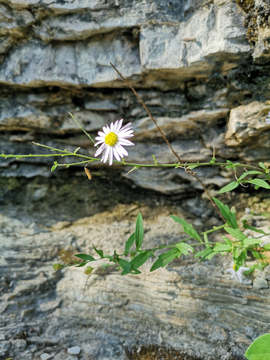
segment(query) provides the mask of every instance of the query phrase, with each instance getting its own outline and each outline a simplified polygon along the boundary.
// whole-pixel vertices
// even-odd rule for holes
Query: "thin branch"
[[[183,164],[182,160],[180,158],[174,150],[155,120],[146,106],[143,101],[132,86],[127,79],[125,79],[122,75],[110,61],[110,64],[122,79],[130,88],[136,96],[147,112],[149,116],[154,123],[160,133],[167,144],[170,148],[173,153],[180,163]],[[219,215],[226,224],[226,220],[222,215],[219,209],[213,201],[205,186],[204,186],[202,182],[193,172],[189,172],[191,176],[195,177],[196,180],[200,183],[210,200],[212,205]]]
[[[180,163],[183,163],[180,158],[172,147],[168,140],[166,138],[164,134],[158,125],[156,121],[153,117],[150,112],[146,106],[143,101],[135,90],[132,86],[122,75],[115,67],[111,62],[110,64],[119,75],[125,83],[129,86],[136,96],[143,106],[147,112],[149,116],[154,123],[164,140],[170,148],[173,153],[176,157]]]
[[[90,135],[91,134],[89,134],[84,130],[80,124],[70,112],[69,113],[69,114],[77,124],[81,130],[85,133],[90,140],[95,144],[95,142]]]

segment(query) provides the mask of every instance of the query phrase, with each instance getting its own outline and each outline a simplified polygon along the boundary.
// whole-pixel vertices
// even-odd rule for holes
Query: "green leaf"
[[[223,240],[228,244],[231,246],[234,244],[227,238],[228,237],[223,236],[222,235]]]
[[[87,263],[88,262],[84,262],[80,264],[75,267],[82,267],[86,265]]]
[[[214,164],[216,162],[216,158],[214,157],[213,156],[210,162],[210,164]]]
[[[183,242],[181,243],[179,243],[175,245],[184,255],[189,255],[189,250],[191,250],[194,254],[195,252],[195,251],[193,247],[188,244],[187,244]]]
[[[240,181],[248,175],[259,174],[263,174],[262,172],[258,171],[246,171],[248,172],[244,172],[239,178],[238,181]]]
[[[208,248],[204,249],[205,250],[199,252],[194,255],[194,258],[197,258],[203,256],[203,257],[208,255],[209,254],[213,252],[212,248]]]
[[[222,215],[227,221],[227,222],[232,228],[237,229],[238,227],[236,220],[235,213],[230,211],[229,207],[226,205],[222,203],[222,202],[215,198],[213,198],[214,201],[220,210]]]
[[[162,267],[163,267],[163,260],[159,258],[154,262],[154,263],[151,268],[150,271],[150,272],[154,271],[159,268]]]
[[[58,263],[57,263],[53,265],[53,269],[56,271],[60,270],[61,268],[65,267],[65,266]]]
[[[268,263],[262,263],[258,264],[255,264],[251,266],[249,270],[248,270],[243,273],[247,275],[251,273],[256,269],[260,269],[259,270],[263,271],[266,266],[268,266]]]
[[[230,164],[226,166],[225,169],[231,168],[235,168],[234,169],[240,164],[238,163],[233,164],[231,161],[227,160],[227,163]]]
[[[217,255],[217,252],[213,252],[209,254],[204,257],[205,260],[209,260],[216,255]],[[202,258],[201,261],[203,260]]]
[[[247,257],[247,250],[245,249],[243,250],[240,248],[235,247],[233,250],[233,258],[235,265],[235,271],[237,271],[244,263]]]
[[[86,254],[75,254],[75,256],[83,260],[90,261],[95,261],[97,260],[90,255]]]
[[[165,259],[163,261],[163,267],[164,267],[168,264],[173,260],[176,258],[177,258],[181,257],[182,253],[182,252],[177,249],[176,248],[177,252],[176,252],[173,254],[172,254]]]
[[[199,235],[196,230],[195,230],[191,224],[187,223],[188,222],[184,219],[180,219],[179,217],[171,215],[170,217],[176,222],[181,224],[183,226],[184,232],[191,236],[192,237],[200,242],[202,242],[202,241]]]
[[[149,257],[153,254],[152,251],[145,251],[136,256],[130,263],[133,269],[135,269],[139,268],[142,264],[146,262]]]
[[[135,237],[135,242],[137,250],[140,249],[141,246],[143,242],[144,233],[143,222],[142,216],[139,212],[136,220]]]
[[[119,265],[123,268],[123,270],[121,274],[121,276],[123,276],[131,272],[131,265],[129,261],[119,258],[118,257],[118,261],[117,259]]]
[[[57,161],[55,161],[53,166],[51,168],[51,172],[55,170],[56,169],[58,165]]]
[[[228,244],[224,244],[220,243],[221,244],[217,244],[214,248],[213,251],[216,252],[222,252],[231,251],[232,247],[232,246]]]
[[[103,250],[97,250],[93,244],[92,245],[93,247],[96,252],[100,257],[101,258],[105,257],[103,255]]]
[[[163,267],[176,258],[181,256],[182,254],[183,253],[176,248],[174,248],[160,255],[159,256],[158,258],[152,266],[150,270],[151,271],[153,271],[160,267]]]
[[[259,165],[261,168],[265,170],[266,168],[267,167],[263,164],[265,163],[260,162]]]
[[[199,162],[197,166],[197,164],[195,165],[191,165],[187,167],[191,170],[196,168],[199,167]]]
[[[242,241],[243,240],[244,240],[248,237],[242,233],[239,229],[235,229],[228,227],[226,227],[224,228],[226,232],[227,232],[235,238]]]
[[[270,345],[269,347],[270,341],[270,334],[264,334],[253,341],[253,342],[248,348],[245,354],[244,354],[247,359],[250,360],[269,360],[270,358]]]
[[[118,263],[124,270],[129,272],[130,271],[131,265],[129,261],[119,258],[117,260]]]
[[[263,246],[263,249],[268,251],[269,249],[270,251],[270,244],[267,244]]]
[[[124,252],[126,256],[129,253],[130,249],[134,242],[135,238],[135,233],[133,233],[126,242],[125,246],[125,250]]]
[[[245,245],[249,245],[258,244],[262,242],[262,240],[260,239],[252,238],[248,238],[244,240],[243,243]]]
[[[228,191],[231,191],[239,186],[239,183],[235,181],[232,182],[225,186],[221,189],[220,188],[219,193],[224,193]]]
[[[254,251],[251,251],[253,256],[257,259],[260,260],[261,258],[261,254],[256,251],[252,250]]]
[[[249,180],[244,182],[250,183],[256,185],[255,189],[258,189],[260,187],[267,188],[265,189],[270,189],[270,185],[265,181],[260,179],[252,179],[254,180]]]
[[[245,219],[243,222],[243,224],[244,228],[249,229],[256,232],[266,235],[267,235],[263,230],[259,229],[256,228],[249,225],[248,226]]]

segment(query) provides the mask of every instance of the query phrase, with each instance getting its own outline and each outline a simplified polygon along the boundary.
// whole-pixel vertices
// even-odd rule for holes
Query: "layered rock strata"
[[[153,154],[159,163],[177,163],[138,100],[111,67],[110,62],[132,83],[183,162],[210,162],[214,151],[217,161],[224,162],[228,159],[253,164],[270,160],[270,125],[265,122],[270,110],[269,69],[269,4],[263,0],[166,1],[110,0],[106,1],[0,0],[0,147],[3,154],[45,154],[46,150],[33,145],[32,141],[72,151],[79,147],[82,154],[93,156],[95,149],[68,114],[72,113],[84,128],[93,136],[105,125],[120,118],[133,123],[135,147],[130,148],[128,162],[153,163]],[[247,346],[258,336],[269,331],[269,269],[249,277],[243,285],[230,281],[225,269],[229,266],[230,258],[215,259],[202,265],[185,258],[165,269],[149,274],[149,265],[145,266],[142,275],[121,277],[115,270],[104,272],[97,268],[89,278],[80,269],[72,268],[58,272],[52,271],[52,264],[60,259],[67,261],[74,252],[92,252],[91,242],[107,251],[120,250],[134,228],[136,215],[140,210],[146,218],[146,242],[148,247],[178,241],[180,230],[167,215],[174,213],[194,223],[199,229],[220,224],[206,200],[200,197],[202,187],[182,169],[141,169],[128,173],[131,168],[96,164],[91,169],[93,179],[90,183],[80,166],[50,172],[53,161],[64,162],[68,165],[76,159],[52,159],[44,157],[28,159],[0,159],[0,195],[2,215],[0,230],[1,304],[0,359],[88,359],[105,360],[138,358],[145,347],[158,349],[155,356],[168,349],[206,360],[242,358]],[[232,179],[233,174],[217,167],[200,167],[196,172],[212,194]],[[263,211],[270,211],[267,200],[260,196],[256,201],[265,204]],[[164,215],[164,206],[170,204],[168,211]],[[229,200],[237,199],[234,192]],[[235,206],[244,207],[239,200]],[[119,203],[125,204],[119,211]],[[241,191],[250,193],[250,188]]]

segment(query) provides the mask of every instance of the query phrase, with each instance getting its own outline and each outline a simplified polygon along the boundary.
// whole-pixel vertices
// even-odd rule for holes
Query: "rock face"
[[[94,264],[94,272],[89,276],[84,273],[84,268],[72,267],[56,272],[52,268],[58,253],[64,261],[70,261],[73,252],[86,252],[94,255],[89,236],[93,239],[94,244],[110,253],[115,249],[120,252],[133,229],[138,207],[127,205],[117,207],[113,213],[105,212],[70,223],[60,222],[46,228],[37,224],[1,216],[1,235],[0,239],[1,253],[1,354],[3,359],[12,356],[18,359],[69,359],[68,354],[80,354],[80,359],[132,359],[132,348],[138,355],[144,346],[155,344],[159,350],[166,348],[176,349],[178,356],[182,353],[194,356],[198,359],[227,359],[240,358],[252,340],[259,335],[269,331],[269,281],[270,265],[240,284],[231,280],[225,271],[230,265],[230,259],[220,257],[201,264],[188,258],[172,263],[169,268],[149,273],[150,264],[145,265],[140,276],[121,276],[113,266],[104,270],[101,263]],[[157,210],[154,218],[149,209],[141,209],[145,218],[146,246],[152,247],[164,243],[169,244],[175,242],[181,235],[179,224],[168,218],[163,206],[163,213]]]
[[[158,163],[178,163],[136,97],[125,85],[110,64],[114,64],[136,89],[183,162],[210,162],[214,151],[217,161],[224,162],[228,159],[245,163],[270,162],[270,125],[265,122],[270,110],[269,71],[269,3],[262,0],[189,0],[154,1],[122,0],[71,1],[33,0],[2,0],[0,6],[0,146],[3,154],[47,154],[47,149],[34,146],[33,142],[73,151],[80,146],[81,154],[93,156],[95,151],[91,143],[68,114],[72,113],[87,132],[94,136],[104,125],[121,118],[133,124],[135,146],[130,148],[128,162],[152,163],[154,154]],[[199,227],[219,225],[207,201],[201,198],[202,189],[199,183],[181,168],[141,169],[128,173],[132,168],[91,164],[92,181],[88,180],[81,166],[50,170],[54,160],[68,165],[77,159],[40,157],[21,159],[0,157],[1,236],[0,240],[1,296],[0,359],[82,359],[138,359],[148,348],[151,353],[179,356],[185,354],[207,360],[242,358],[247,347],[255,337],[269,331],[268,305],[269,299],[269,269],[248,279],[245,286],[231,282],[224,271],[231,259],[215,259],[203,265],[184,259],[168,268],[149,274],[149,265],[144,266],[143,275],[121,277],[115,269],[103,272],[97,267],[89,278],[81,268],[70,268],[55,273],[51,267],[60,257],[66,262],[74,252],[92,252],[91,242],[109,252],[123,247],[128,235],[133,231],[137,212],[141,211],[146,219],[148,247],[178,240],[180,229],[168,217],[169,213],[181,214]],[[213,194],[230,181],[233,174],[217,167],[200,167],[196,173]],[[71,348],[77,349],[77,353],[69,353]],[[270,210],[267,203],[263,211]]]

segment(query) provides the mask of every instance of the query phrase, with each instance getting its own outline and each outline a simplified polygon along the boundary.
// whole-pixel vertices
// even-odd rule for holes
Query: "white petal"
[[[111,123],[110,126],[110,131],[113,132],[114,132],[114,127],[115,127],[114,123]]]
[[[116,147],[113,148],[114,155],[116,159],[116,160],[121,161],[121,159]]]
[[[119,137],[131,137],[129,136],[133,135],[133,131],[132,130],[126,131],[124,131],[120,130],[118,134]]]
[[[98,141],[93,145],[96,146],[97,146],[104,143],[104,141],[100,141],[102,140]]]
[[[116,152],[117,150],[118,155],[119,153],[120,158],[124,157],[124,155],[122,151],[122,146],[120,149],[120,147],[117,143],[114,148],[115,150]]]
[[[101,162],[102,160],[105,164],[107,160],[109,155],[110,147],[108,146],[106,146],[106,149],[101,160]]]
[[[113,161],[113,149],[111,146],[109,149],[109,165],[112,165]]]
[[[119,139],[118,144],[127,146],[131,146],[135,144],[130,141],[125,139]]]
[[[105,141],[103,140],[105,140],[105,136],[98,136],[94,139],[99,140]]]
[[[250,268],[246,267],[240,267],[239,270],[243,272],[244,271],[250,270]]]
[[[237,271],[236,273],[236,277],[239,282],[242,283],[242,276],[241,272]]]
[[[106,143],[102,144],[100,148],[98,148],[95,154],[95,157],[99,156],[104,149],[106,148],[106,144],[104,144]]]
[[[106,136],[110,131],[110,129],[108,125],[107,125],[103,127],[103,130]]]
[[[123,138],[131,137],[135,135],[131,132],[126,132],[128,133],[120,133],[119,132],[118,137]]]
[[[121,151],[124,156],[128,156],[128,153],[119,143],[118,146],[119,147]]]
[[[121,127],[123,122],[123,119],[122,119],[117,122],[117,126],[115,128],[115,133],[117,134]]]
[[[126,130],[130,130],[132,127],[132,123],[129,123],[125,125],[121,130],[121,131]]]
[[[103,132],[99,131],[98,134],[100,136],[105,138],[106,134]]]

